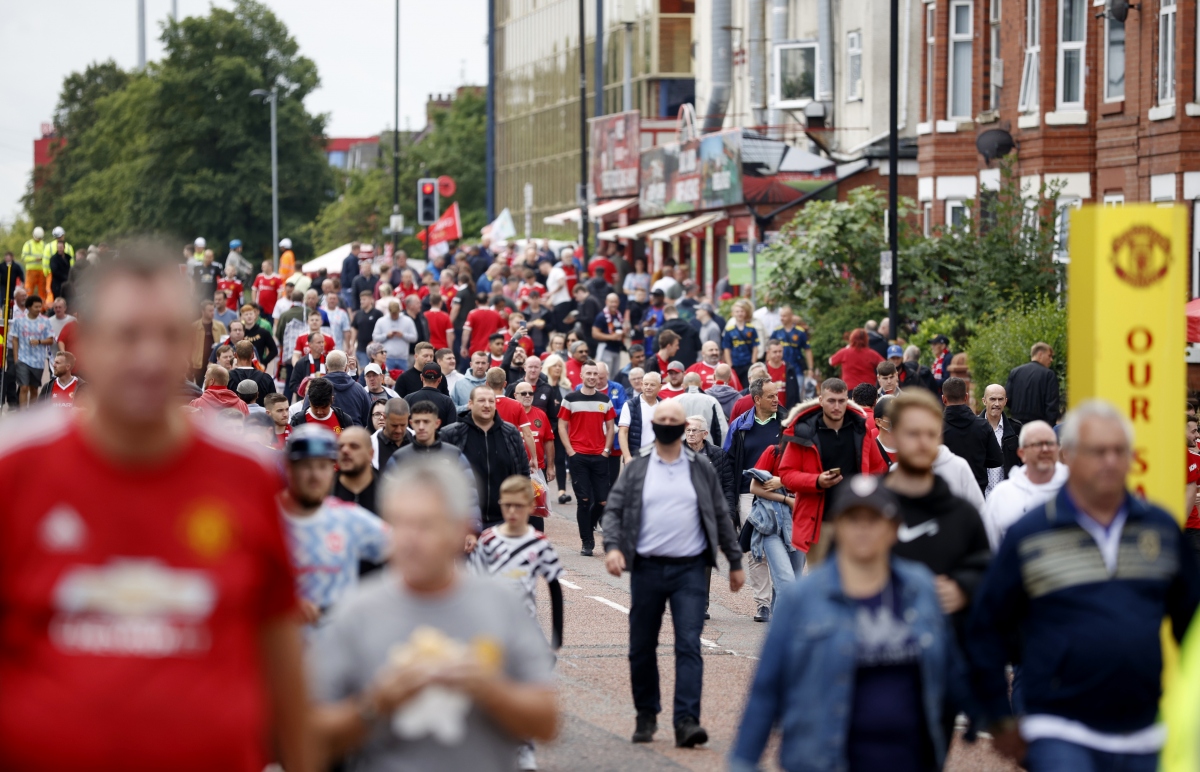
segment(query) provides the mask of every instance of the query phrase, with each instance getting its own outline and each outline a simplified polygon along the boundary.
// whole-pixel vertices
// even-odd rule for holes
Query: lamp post
[[[587,138],[588,133],[586,89],[587,88],[586,73],[585,8],[584,0],[578,1],[579,68],[579,100],[580,165],[579,203],[580,213],[580,236],[583,262],[585,266],[588,258],[588,239],[589,235],[587,186],[588,176],[588,161]]]
[[[393,215],[400,215],[399,194],[399,172],[398,168],[399,148],[399,101],[400,89],[399,85],[400,69],[400,0],[395,1],[395,61],[394,65],[395,75],[394,123],[393,144]],[[398,240],[399,234],[393,226],[391,230],[392,241],[393,259],[394,261],[398,252]]]
[[[260,98],[270,106],[270,134],[272,185],[272,242],[274,271],[278,273],[279,263],[279,234],[278,183],[277,142],[277,89],[273,87],[269,92],[263,89],[256,89],[250,92],[250,96]]]

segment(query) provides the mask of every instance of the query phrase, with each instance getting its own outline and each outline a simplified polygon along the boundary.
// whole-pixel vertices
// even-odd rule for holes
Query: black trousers
[[[567,469],[568,469],[566,452],[561,440],[557,435],[554,436],[555,458],[555,475],[557,483],[557,487],[560,494],[567,490]]]
[[[568,461],[577,504],[577,520],[582,546],[585,550],[595,549],[594,530],[602,515],[610,487],[608,466],[610,461],[602,455],[588,455],[576,452]]]

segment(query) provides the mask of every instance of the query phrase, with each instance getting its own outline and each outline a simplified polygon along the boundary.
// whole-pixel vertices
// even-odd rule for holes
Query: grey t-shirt
[[[309,652],[309,669],[316,701],[335,702],[363,692],[385,664],[393,646],[407,642],[415,629],[429,626],[466,645],[478,637],[490,637],[502,647],[504,674],[511,680],[524,683],[551,683],[553,659],[545,637],[523,606],[515,589],[489,577],[463,576],[451,594],[431,599],[410,594],[392,571],[384,571],[365,580],[340,602],[326,627],[322,629]],[[466,737],[462,745],[446,746],[434,739],[403,740],[392,732],[389,716],[379,722],[349,768],[359,772],[402,772],[437,769],[455,769],[485,772],[514,769],[519,738],[511,737],[482,711],[473,706],[467,717]]]

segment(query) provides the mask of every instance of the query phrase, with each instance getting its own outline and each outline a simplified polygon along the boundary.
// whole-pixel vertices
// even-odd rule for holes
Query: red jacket
[[[779,476],[784,486],[795,495],[792,538],[793,545],[805,552],[819,540],[820,528],[826,502],[825,490],[817,487],[817,479],[823,470],[819,451],[816,444],[816,421],[822,410],[817,400],[809,400],[793,411],[781,436],[785,449],[779,468]],[[869,437],[867,420],[863,409],[851,401],[847,408],[844,426],[853,430],[856,447],[861,453],[860,473],[876,475],[885,473],[887,468],[876,443]]]
[[[209,386],[200,397],[191,401],[190,405],[203,411],[216,413],[226,408],[235,408],[244,415],[248,415],[248,408],[237,393],[223,386]]]

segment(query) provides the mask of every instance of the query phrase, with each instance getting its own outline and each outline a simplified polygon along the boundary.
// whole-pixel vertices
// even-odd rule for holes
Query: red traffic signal
[[[421,191],[422,195],[432,195],[435,189],[435,184],[432,182],[425,182],[422,186]]]

